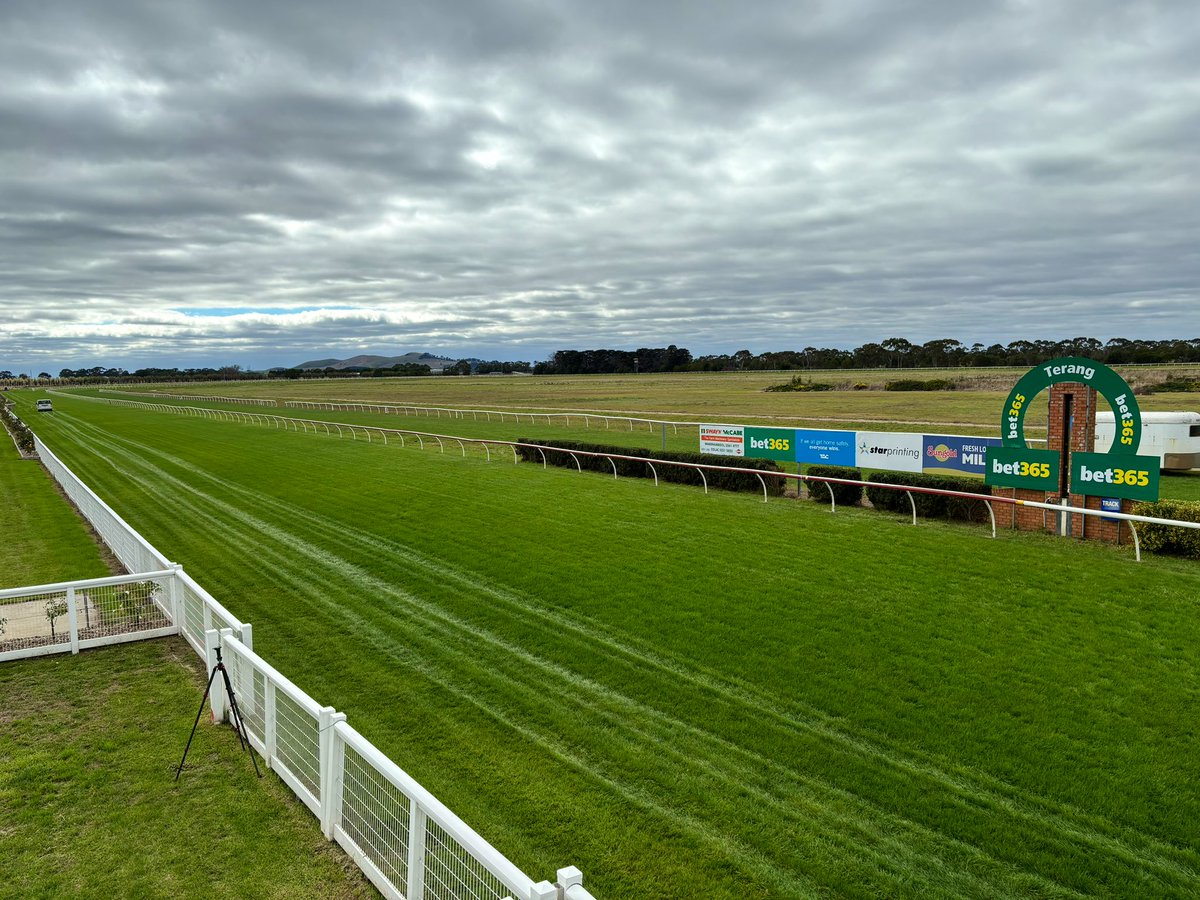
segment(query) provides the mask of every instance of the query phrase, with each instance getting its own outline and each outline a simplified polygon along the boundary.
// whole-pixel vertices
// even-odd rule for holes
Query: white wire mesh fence
[[[0,590],[0,661],[174,634],[183,635],[213,671],[221,649],[248,741],[319,820],[325,836],[340,843],[385,897],[407,900],[506,900],[587,899],[574,868],[559,870],[560,884],[536,883],[345,722],[345,715],[318,703],[252,651],[252,626],[240,622],[177,565],[171,563],[102,501],[35,436],[37,450],[49,470],[114,554],[133,574],[50,585]],[[222,681],[214,678],[209,698],[214,719],[227,721],[230,703]]]
[[[179,633],[175,623],[173,582],[176,576],[175,570],[162,571],[57,584],[0,590],[0,661],[64,652],[77,652],[81,649]]]

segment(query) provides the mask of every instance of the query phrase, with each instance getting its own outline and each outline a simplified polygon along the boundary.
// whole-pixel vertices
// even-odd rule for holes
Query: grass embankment
[[[202,722],[180,784],[172,781],[204,687],[203,665],[180,638],[0,664],[0,897],[347,897],[376,895],[342,853],[325,842],[314,819],[272,774],[259,781],[231,731]],[[11,442],[0,441],[0,587],[46,583],[109,575],[95,543],[37,462],[18,459]]]
[[[821,894],[939,896],[1183,895],[1200,891],[1200,800],[1193,789],[1200,758],[1194,723],[1200,692],[1195,605],[1200,583],[1194,564],[1158,559],[1142,566],[1109,547],[925,523],[916,528],[880,514],[729,495],[446,455],[64,400],[42,434],[77,472],[255,629],[256,648],[316,698],[349,713],[350,721],[535,878],[577,863],[598,896],[635,896],[646,888],[669,897],[789,897]]]

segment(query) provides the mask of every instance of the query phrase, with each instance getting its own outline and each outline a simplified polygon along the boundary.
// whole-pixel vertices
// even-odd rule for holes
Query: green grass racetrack
[[[875,512],[697,490],[461,456],[116,407],[56,395],[53,415],[37,416],[25,395],[18,410],[67,464],[145,536],[254,629],[256,650],[321,703],[328,703],[537,881],[573,863],[597,897],[1008,896],[1177,896],[1200,893],[1200,746],[1199,575],[1194,563],[1154,558],[1139,567],[1127,552],[1056,539],[897,519]]]

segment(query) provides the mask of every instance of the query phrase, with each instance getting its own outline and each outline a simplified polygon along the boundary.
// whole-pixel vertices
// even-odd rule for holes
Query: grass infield
[[[1195,652],[1200,578],[1194,565],[1160,558],[1138,567],[1125,552],[1055,539],[925,523],[918,528],[873,512],[720,494],[536,467],[197,419],[56,398],[56,413],[34,423],[56,452],[124,516],[254,628],[256,649],[316,698],[348,713],[353,724],[536,879],[566,864],[579,864],[597,896],[725,897],[1183,895],[1200,891],[1200,802],[1192,786],[1200,760],[1194,725],[1200,686]]]

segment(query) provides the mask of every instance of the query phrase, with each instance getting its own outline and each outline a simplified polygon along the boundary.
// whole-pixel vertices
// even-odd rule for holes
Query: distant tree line
[[[1072,356],[1090,358],[1110,365],[1186,363],[1200,362],[1200,338],[1156,341],[1115,338],[1105,342],[1087,336],[1057,341],[1014,341],[1007,344],[966,344],[954,339],[940,339],[918,344],[899,337],[865,344],[850,350],[809,346],[799,350],[771,351],[756,355],[744,349],[734,353],[693,357],[689,350],[672,345],[666,348],[642,348],[635,351],[599,350],[566,350],[556,352],[551,359],[537,364],[533,370],[539,374],[570,374],[708,371],[897,368],[1029,366],[1057,357]]]
[[[756,355],[745,349],[732,353],[693,357],[690,351],[672,344],[665,348],[562,350],[543,362],[463,360],[441,371],[445,375],[533,373],[538,374],[631,374],[688,371],[789,370],[824,369],[1032,366],[1055,357],[1074,356],[1089,358],[1111,365],[1139,364],[1200,363],[1200,338],[1161,340],[1109,339],[1106,343],[1087,336],[1057,341],[1016,340],[1007,344],[966,344],[950,338],[917,343],[895,337],[849,349],[808,347],[798,350],[769,351]],[[428,365],[409,363],[386,368],[302,369],[277,367],[266,371],[247,371],[236,365],[213,368],[143,368],[130,372],[123,368],[63,368],[57,377],[43,371],[36,376],[0,370],[0,382],[10,384],[40,382],[80,384],[117,381],[126,383],[325,378],[420,376],[433,374]]]
[[[648,373],[681,371],[692,367],[693,359],[690,351],[672,345],[666,348],[642,348],[632,351],[607,349],[589,350],[561,350],[556,352],[550,360],[537,363],[533,370],[535,374],[573,374]]]

